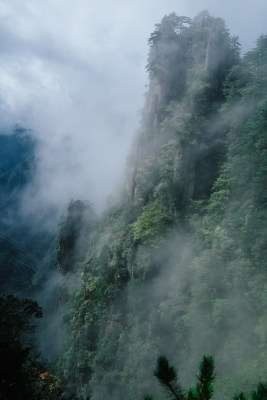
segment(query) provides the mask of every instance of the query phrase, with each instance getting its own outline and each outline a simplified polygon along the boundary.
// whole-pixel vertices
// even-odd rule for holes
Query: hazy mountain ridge
[[[26,295],[31,286],[33,275],[36,268],[34,257],[29,253],[30,249],[26,247],[23,223],[19,214],[20,197],[27,184],[30,182],[34,173],[34,142],[31,136],[24,129],[16,128],[12,134],[4,135],[0,135],[0,187],[1,191],[0,202],[1,207],[0,232],[0,255],[1,277],[1,293],[8,293],[13,292]]]
[[[45,343],[43,349],[52,361],[66,392],[97,399],[141,399],[147,393],[160,397],[153,379],[153,370],[157,356],[163,353],[177,366],[183,385],[189,385],[202,354],[213,354],[217,370],[217,398],[225,399],[242,390],[250,393],[259,380],[266,380],[266,304],[266,210],[267,36],[260,37],[255,48],[240,59],[238,38],[231,38],[223,20],[202,12],[193,20],[170,13],[157,25],[149,40],[150,50],[147,67],[150,83],[142,118],[127,165],[127,180],[124,192],[116,194],[113,204],[97,219],[90,205],[79,200],[71,201],[65,218],[59,230],[57,261],[51,254],[42,267],[50,269],[36,281],[41,284],[45,274],[48,283],[51,264],[57,262],[62,274],[53,288],[41,293],[40,298],[49,297],[44,303],[50,323],[44,323],[40,337]],[[64,313],[64,330],[59,326]]]
[[[23,209],[28,200],[25,196],[26,191],[30,188],[36,176],[36,147],[37,141],[34,137],[31,131],[16,126],[12,131],[0,135],[0,204],[1,208],[0,227],[0,243],[1,293],[12,293],[21,296],[33,296],[33,285],[38,279],[35,275],[37,271],[40,267],[54,238],[56,233],[42,225],[42,219],[39,215],[29,214],[25,213]],[[41,209],[45,217],[50,213],[49,205]]]

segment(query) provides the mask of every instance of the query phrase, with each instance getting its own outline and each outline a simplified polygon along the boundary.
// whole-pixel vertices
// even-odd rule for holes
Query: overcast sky
[[[0,130],[7,133],[9,126],[19,124],[32,130],[38,139],[37,155],[38,159],[38,177],[31,195],[40,207],[47,202],[62,205],[72,198],[89,199],[99,211],[103,206],[107,195],[123,175],[126,157],[129,151],[133,134],[137,130],[147,82],[145,68],[148,50],[147,40],[154,27],[164,15],[173,12],[191,17],[206,8],[212,16],[224,18],[232,34],[239,36],[244,52],[252,48],[260,34],[266,33],[267,0],[223,0],[111,0],[0,0],[0,52]]]

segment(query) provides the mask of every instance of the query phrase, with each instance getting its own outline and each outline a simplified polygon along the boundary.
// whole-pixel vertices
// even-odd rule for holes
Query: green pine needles
[[[258,385],[256,390],[252,392],[250,400],[267,400],[267,382],[265,383],[261,383],[261,381]],[[233,399],[234,400],[247,400],[247,399],[243,393],[242,391],[240,394],[234,396]]]
[[[190,388],[187,395],[178,380],[178,373],[174,366],[170,365],[168,360],[165,356],[160,356],[157,361],[157,365],[153,373],[159,382],[164,395],[164,399],[179,400],[210,400],[214,391],[213,384],[215,380],[214,367],[214,360],[212,356],[205,356],[204,355],[199,367],[199,374],[196,376],[197,380],[195,388]],[[258,389],[252,392],[250,400],[267,400],[267,382],[265,383],[259,383],[257,388]],[[248,400],[242,392],[240,394],[233,397],[233,400]],[[143,400],[153,400],[153,395],[146,395]]]
[[[199,366],[200,372],[198,376],[197,374],[197,379],[198,381],[196,387],[196,394],[195,398],[201,400],[209,400],[212,396],[213,391],[213,387],[212,385],[215,379],[214,370],[214,362],[213,357],[209,356],[204,356],[202,362],[201,360],[200,367]]]
[[[158,380],[163,390],[166,394],[166,398],[180,400],[184,400],[185,396],[184,392],[178,380],[178,376],[177,371],[174,367],[169,365],[169,362],[166,357],[162,356],[157,359],[157,366],[154,371],[154,375]]]

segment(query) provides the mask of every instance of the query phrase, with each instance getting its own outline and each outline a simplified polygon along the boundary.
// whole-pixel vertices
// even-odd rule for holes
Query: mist
[[[196,200],[194,207],[201,207],[201,191],[209,194],[222,159],[217,147],[225,125],[240,124],[250,111],[249,106],[237,103],[219,119],[216,103],[199,141],[200,146],[190,154],[173,139],[178,125],[176,117],[185,125],[185,103],[180,104],[179,91],[183,92],[187,78],[177,72],[177,65],[170,62],[170,87],[175,82],[176,105],[170,104],[168,121],[158,119],[156,107],[166,105],[159,87],[157,95],[152,76],[149,89],[146,69],[148,49],[147,40],[162,17],[173,12],[193,18],[204,8],[214,17],[224,18],[232,35],[239,36],[243,54],[255,46],[255,41],[265,30],[266,1],[255,1],[244,4],[239,1],[219,3],[209,0],[174,1],[169,0],[155,4],[150,0],[125,3],[121,0],[96,2],[64,0],[42,2],[0,0],[1,35],[0,48],[0,130],[1,134],[13,134],[15,127],[23,127],[34,139],[35,170],[32,179],[19,194],[20,213],[32,229],[31,241],[35,230],[42,236],[45,231],[50,231],[49,246],[41,252],[33,277],[32,293],[44,309],[44,319],[37,325],[36,338],[41,353],[52,363],[61,358],[61,369],[67,359],[76,361],[76,353],[85,363],[77,368],[81,381],[75,390],[81,390],[94,368],[91,382],[95,400],[106,397],[100,392],[111,384],[115,389],[109,398],[116,398],[117,371],[124,371],[129,384],[132,371],[142,365],[140,383],[139,394],[146,389],[142,385],[153,380],[153,364],[159,354],[165,354],[178,368],[184,385],[191,385],[196,363],[204,353],[215,355],[218,376],[226,375],[257,355],[252,352],[259,338],[252,328],[258,316],[253,316],[248,300],[241,301],[243,293],[236,278],[232,293],[224,284],[232,279],[233,260],[239,265],[224,225],[203,220],[196,214],[185,224],[183,203]],[[170,169],[177,183],[166,207],[161,177]],[[126,180],[126,161],[129,154],[128,165],[131,174],[127,202],[118,195]],[[227,274],[224,258],[231,250],[233,259],[229,257]],[[64,375],[67,384],[72,378],[72,368],[68,368],[69,377]],[[166,54],[177,50],[164,44]],[[9,217],[20,235],[14,215]],[[220,54],[214,52],[215,63],[219,62]],[[210,294],[209,304],[205,304],[206,293]],[[240,325],[246,334],[240,339]],[[159,230],[166,234],[161,242]],[[110,206],[112,197],[119,199]],[[214,223],[214,233],[209,227]],[[199,233],[191,235],[190,229]]]
[[[62,210],[72,198],[88,199],[99,213],[105,207],[108,194],[117,189],[124,177],[125,161],[140,119],[139,111],[142,107],[147,77],[145,71],[147,60],[147,38],[163,15],[174,11],[179,15],[193,16],[202,9],[207,8],[211,14],[225,18],[232,33],[239,35],[245,51],[253,46],[256,38],[263,32],[267,7],[265,1],[248,2],[244,8],[240,1],[233,2],[227,1],[222,5],[215,5],[213,1],[170,1],[155,4],[151,1],[124,2],[117,0],[111,4],[107,1],[93,2],[81,1],[77,4],[72,1],[50,1],[43,3],[30,0],[25,2],[0,0],[1,31],[0,90],[1,133],[10,133],[15,125],[29,129],[37,140],[36,152],[37,168],[34,180],[22,197],[22,209],[24,214],[40,215],[43,209],[49,206]]]

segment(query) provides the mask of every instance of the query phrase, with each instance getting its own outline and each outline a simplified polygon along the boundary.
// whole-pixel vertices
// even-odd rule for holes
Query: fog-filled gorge
[[[0,222],[1,302],[0,306],[1,372],[0,397],[4,399],[161,399],[238,399],[267,400],[266,331],[266,220],[267,38],[261,24],[265,5],[259,2],[244,9],[237,3],[216,7],[208,1],[198,5],[170,1],[164,6],[144,2],[142,16],[140,3],[126,5],[117,1],[100,13],[101,4],[89,7],[84,1],[72,10],[70,1],[38,6],[29,0],[23,8],[16,2],[11,6],[4,1],[0,5],[3,16],[2,34],[6,45],[2,45],[1,78],[1,150],[0,177],[2,214]],[[251,34],[241,27],[250,16]],[[139,29],[134,28],[130,19],[139,16]],[[236,9],[240,9],[240,19],[233,18]],[[147,93],[141,99],[147,78]],[[18,22],[11,32],[11,21]]]
[[[207,8],[212,15],[227,19],[233,35],[240,35],[243,52],[253,47],[258,36],[264,32],[264,1],[258,1],[257,6],[252,3],[242,7],[236,2],[219,7],[210,1],[196,2],[171,1],[156,6],[149,1],[125,4],[118,0],[111,5],[106,1],[88,5],[86,0],[74,5],[72,1],[41,4],[29,1],[22,5],[17,0],[11,3],[2,0],[0,4],[2,41],[1,48],[1,103],[1,132],[6,135],[17,124],[32,131],[39,141],[36,149],[38,175],[34,187],[34,197],[39,199],[37,203],[49,202],[62,208],[72,198],[89,199],[100,212],[105,206],[106,197],[123,178],[124,166],[134,132],[138,128],[147,78],[145,72],[147,53],[147,40],[156,22],[161,20],[162,16],[175,10],[179,15],[195,16],[201,9]],[[33,194],[28,194],[24,206],[27,210],[37,207],[29,201]],[[235,17],[237,10],[239,17]]]

